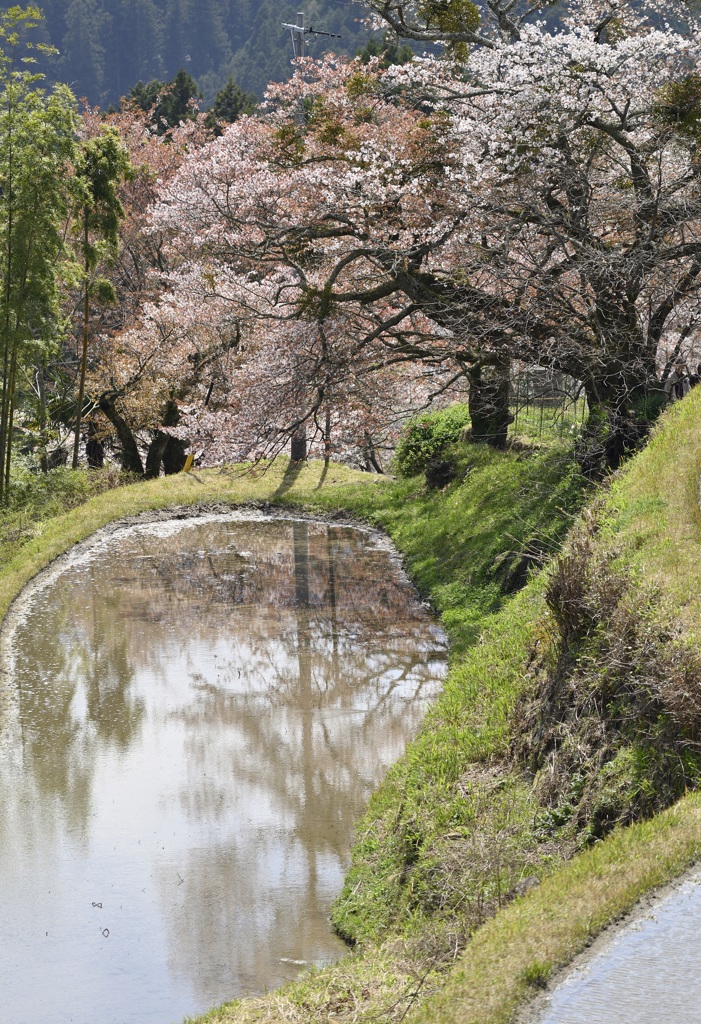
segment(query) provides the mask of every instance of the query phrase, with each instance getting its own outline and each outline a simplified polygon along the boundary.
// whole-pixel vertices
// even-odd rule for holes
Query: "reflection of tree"
[[[140,726],[145,710],[144,699],[132,695],[130,691],[134,673],[130,663],[128,629],[124,619],[115,614],[115,601],[108,596],[107,600],[92,600],[92,629],[88,634],[86,642],[77,649],[81,658],[80,671],[86,689],[87,720],[95,725],[101,741],[125,749],[129,747]]]
[[[143,713],[143,703],[130,694],[133,673],[129,658],[129,644],[125,623],[114,614],[113,599],[99,596],[89,579],[70,584],[62,578],[48,590],[40,592],[24,622],[17,626],[13,642],[15,665],[12,681],[16,689],[23,763],[27,777],[32,780],[39,803],[35,811],[45,808],[42,826],[50,829],[48,817],[65,812],[73,830],[82,831],[90,812],[93,774],[102,749],[112,743],[126,750],[138,729]]]
[[[436,645],[426,634],[427,623],[411,590],[391,580],[388,556],[371,548],[363,534],[297,522],[278,543],[287,543],[293,559],[269,555],[271,567],[266,574],[278,599],[273,607],[253,603],[229,616],[229,630],[246,644],[222,666],[217,687],[199,675],[200,701],[183,711],[188,727],[188,784],[180,799],[187,815],[229,823],[224,788],[212,781],[230,776],[237,792],[235,817],[255,817],[255,807],[266,807],[267,823],[231,834],[222,848],[193,850],[181,873],[188,881],[175,890],[162,878],[163,892],[173,894],[173,962],[183,965],[193,958],[216,961],[225,947],[235,968],[237,990],[259,989],[276,978],[276,960],[285,956],[309,958],[322,954],[326,915],[344,874],[353,824],[383,769],[399,755],[408,734],[417,726],[427,685],[441,673]],[[211,882],[214,862],[227,879],[221,891]],[[223,891],[236,894],[229,910],[221,904]],[[361,605],[359,594],[367,594],[373,616]],[[269,898],[270,876],[278,878],[274,898]],[[206,1002],[205,971],[202,975],[202,999]]]
[[[146,737],[179,756],[162,788],[144,779],[154,817],[162,815],[179,839],[148,868],[159,880],[173,971],[191,979],[204,1004],[276,981],[275,959],[323,957],[329,938],[324,919],[345,867],[353,822],[386,765],[396,759],[421,716],[423,697],[441,671],[442,652],[412,591],[394,574],[389,557],[368,533],[310,523],[205,523],[153,538],[141,529],[119,537],[85,567],[70,571],[41,596],[16,636],[18,688],[27,778],[42,794],[70,810],[71,820],[82,828],[99,806],[100,792],[93,784],[95,765],[109,749],[117,766],[153,756],[143,745]]]

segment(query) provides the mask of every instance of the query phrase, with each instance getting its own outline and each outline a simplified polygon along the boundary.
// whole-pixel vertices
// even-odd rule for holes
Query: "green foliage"
[[[523,971],[521,975],[523,981],[528,985],[537,988],[545,988],[552,970],[552,964],[547,962],[533,961]]]
[[[425,471],[429,462],[444,455],[449,445],[459,440],[463,432],[469,425],[469,414],[467,405],[455,404],[443,410],[423,415],[411,421],[405,428],[396,449],[394,464],[397,471],[401,476],[411,477]]]
[[[681,442],[672,424],[654,440],[595,515],[589,516],[547,576],[537,576],[514,598],[489,617],[486,602],[472,619],[480,631],[477,645],[457,644],[454,667],[420,734],[374,796],[358,828],[351,869],[332,916],[337,929],[351,940],[364,941],[445,921],[456,944],[464,942],[477,924],[517,892],[515,880],[526,874],[540,875],[588,843],[600,840],[616,827],[655,814],[701,782],[697,737],[701,734],[701,660],[664,603],[681,574],[683,582],[677,590],[698,606],[697,565],[697,521],[698,435]],[[488,525],[496,511],[510,503],[511,524],[501,521],[502,544],[512,525],[521,533],[521,517],[530,515],[517,490],[503,487],[510,469],[498,454],[490,452],[488,476],[469,466],[465,482],[451,485],[445,494],[482,495],[482,503],[464,502],[461,511],[484,547],[474,555],[479,562],[490,544]],[[433,493],[425,499],[432,505],[437,576],[430,592],[446,621],[475,598],[454,585],[470,558],[453,518],[447,526],[448,497]],[[643,588],[630,558],[643,564],[648,577],[659,559],[661,594]],[[687,574],[670,566],[670,539],[678,528],[685,540],[678,550]],[[701,403],[701,394],[688,397],[673,414],[690,422],[692,402]],[[491,578],[483,561],[472,581],[472,595]],[[425,579],[426,558],[408,561],[419,582]],[[530,482],[535,485],[543,468],[529,455]],[[529,985],[539,984],[537,973],[522,979]],[[404,549],[402,529],[390,530]],[[456,606],[443,604],[447,594],[457,599]],[[682,472],[671,454],[684,459]]]
[[[202,93],[191,75],[180,68],[173,80],[167,83],[154,80],[145,84],[140,81],[131,88],[128,98],[144,111],[151,114],[151,121],[159,135],[165,134],[182,121],[193,120],[197,114]]]
[[[10,477],[14,415],[20,379],[37,360],[41,360],[60,339],[64,327],[59,310],[58,280],[59,260],[64,244],[62,230],[68,210],[69,192],[67,165],[74,154],[75,102],[69,90],[60,86],[48,95],[37,86],[42,77],[32,66],[36,46],[27,34],[38,27],[39,12],[34,8],[10,7],[0,18],[0,179],[0,502]]]
[[[95,99],[104,95],[107,82],[107,64],[111,50],[112,19],[99,0],[69,0],[66,6],[63,23],[60,35],[52,36],[50,40],[58,45],[61,52],[56,79],[75,83],[79,96]],[[47,71],[53,71],[56,63],[52,62],[47,65]]]
[[[94,274],[100,262],[109,265],[117,256],[119,226],[124,216],[124,210],[117,192],[120,182],[132,172],[129,156],[114,128],[106,128],[101,135],[86,140],[82,143],[75,166],[74,187],[77,197],[77,211],[75,231],[82,259],[83,285],[83,304],[82,343],[74,434],[73,469],[77,469],[84,394],[88,359],[90,300],[94,298],[102,302],[113,302],[116,298],[116,291],[109,281]]]
[[[537,566],[548,553],[555,552],[587,490],[567,443],[560,442],[546,449],[496,452],[485,445],[465,445],[460,456],[459,478],[442,491],[429,491],[415,479],[381,483],[375,488],[337,490],[332,499],[387,531],[399,547],[422,595],[428,598],[441,615],[456,652],[461,652],[479,636],[485,618],[500,607],[506,595],[525,583],[530,568]],[[329,501],[324,491],[318,501]]]
[[[38,474],[19,467],[14,475],[7,493],[7,501],[0,514],[0,565],[7,564],[20,545],[24,544],[41,535],[47,522],[69,510],[80,506],[92,496],[122,485],[128,480],[124,475],[113,469],[87,472],[57,469],[45,474]]]
[[[421,17],[425,20],[427,27],[437,27],[447,33],[468,33],[473,32],[478,28],[480,21],[480,15],[479,8],[469,0],[420,0],[418,11]]]
[[[252,114],[257,106],[258,101],[254,94],[244,92],[233,79],[230,75],[226,83],[217,94],[213,104],[208,113],[207,120],[208,126],[214,130],[216,134],[220,134],[219,121],[229,125],[234,122],[243,114]]]
[[[107,127],[102,134],[82,143],[75,168],[75,184],[80,215],[79,229],[83,242],[83,256],[89,270],[94,268],[102,252],[91,239],[95,234],[108,250],[114,250],[117,244],[119,225],[125,214],[117,191],[119,183],[131,173],[131,167],[128,155],[116,130]]]
[[[365,65],[373,58],[379,58],[381,66],[385,68],[394,65],[402,65],[407,63],[414,57],[414,52],[410,46],[390,37],[388,33],[384,33],[383,37],[371,36],[362,48],[357,49],[356,55]]]
[[[451,35],[469,34],[476,31],[480,22],[480,12],[478,7],[469,0],[420,0],[418,7],[418,13],[425,21],[427,28],[437,28],[446,33],[447,37],[447,49],[452,52],[459,61],[467,61],[469,49],[465,41],[450,39]]]
[[[260,96],[269,81],[285,80],[292,71],[290,35],[281,25],[295,21],[298,5],[292,0],[181,0],[44,0],[42,7],[45,15],[44,40],[55,44],[61,52],[59,58],[42,58],[41,68],[51,80],[69,81],[77,95],[102,106],[117,105],[135,83],[171,82],[179,69],[186,69],[202,90],[206,105],[210,105],[231,76],[245,92]],[[333,43],[338,52],[353,53],[368,37],[353,4],[340,4],[332,0],[307,0],[304,10],[308,25],[340,34],[342,39],[308,36],[308,53],[318,57]]]
[[[679,81],[665,86],[661,91],[656,109],[659,120],[666,126],[683,135],[698,141],[701,136],[701,77],[697,74],[690,74]]]

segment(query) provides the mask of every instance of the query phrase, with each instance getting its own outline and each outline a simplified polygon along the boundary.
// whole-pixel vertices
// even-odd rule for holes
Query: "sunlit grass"
[[[471,760],[508,759],[511,714],[526,673],[534,631],[544,628],[543,580],[538,577],[506,605],[499,586],[501,560],[537,535],[547,550],[555,550],[566,523],[582,497],[572,477],[572,459],[553,422],[540,455],[496,454],[473,448],[463,468],[464,479],[441,492],[429,494],[420,479],[393,482],[335,467],[325,476],[320,463],[298,469],[281,462],[264,473],[202,473],[135,485],[94,497],[81,507],[45,521],[34,537],[18,541],[0,572],[0,617],[26,580],[63,550],[109,522],[152,508],[222,502],[287,502],[326,512],[341,509],[388,530],[399,546],[422,593],[431,598],[455,638],[457,654],[443,696],[429,716],[422,733],[377,792],[359,833],[350,885],[365,891],[361,901],[346,909],[363,941],[357,950],[337,964],[309,974],[273,993],[215,1009],[200,1021],[241,1024],[373,1021],[507,1024],[517,1006],[643,894],[674,877],[701,855],[701,798],[694,793],[652,819],[617,831],[565,864],[554,864],[535,891],[508,904],[477,930],[454,964],[435,958],[435,948],[444,949],[446,921],[415,918],[392,931],[386,926],[396,908],[391,876],[394,866],[389,830],[372,832],[370,820],[390,822],[412,799],[438,830],[452,827],[439,819],[449,805],[440,795]],[[701,517],[697,503],[701,464],[701,389],[667,411],[649,446],[613,482],[605,497],[600,540],[654,597],[656,621],[683,622],[690,644],[701,636]],[[527,422],[528,434],[538,433],[539,422]]]
[[[694,793],[652,819],[620,830],[546,877],[538,889],[508,906],[480,928],[445,984],[409,1020],[415,1024],[508,1024],[516,1008],[538,990],[538,978],[547,979],[589,945],[605,926],[626,914],[643,895],[673,879],[693,863],[701,851],[701,796]]]
[[[511,410],[514,420],[510,428],[509,435],[512,440],[548,444],[566,438],[575,436],[583,426],[587,415],[587,402],[582,396],[562,403],[534,400],[527,404],[524,400],[511,406]]]

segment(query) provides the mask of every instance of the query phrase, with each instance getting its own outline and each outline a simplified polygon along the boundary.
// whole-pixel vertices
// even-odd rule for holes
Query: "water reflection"
[[[0,829],[0,1018],[26,1024],[89,1020],[99,1024],[175,1020],[234,995],[273,986],[296,971],[295,962],[321,963],[343,950],[327,929],[328,908],[343,879],[353,822],[386,767],[399,756],[444,668],[444,644],[379,540],[367,532],[304,522],[214,519],[130,528],[38,590],[9,638],[11,687],[0,745],[0,799],[5,811]]]
[[[612,936],[602,935],[597,953],[577,968],[546,998],[543,1013],[530,1013],[528,1019],[539,1024],[658,1024],[696,1024],[701,1018],[701,952],[698,945],[698,936],[701,923],[701,877],[697,874],[678,889],[654,900],[645,912]]]

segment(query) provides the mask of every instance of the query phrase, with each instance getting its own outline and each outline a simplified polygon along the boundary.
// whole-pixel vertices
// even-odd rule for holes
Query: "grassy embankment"
[[[358,944],[350,957],[268,996],[240,1001],[208,1014],[209,1022],[354,1020],[507,1021],[519,1002],[645,891],[677,874],[701,851],[701,802],[694,794],[663,810],[701,775],[693,749],[698,730],[696,684],[701,674],[693,647],[701,617],[701,540],[697,496],[701,457],[701,393],[673,407],[652,443],[618,480],[577,532],[550,574],[536,578],[506,603],[502,587],[519,579],[523,553],[553,548],[581,495],[564,448],[498,455],[474,449],[462,457],[462,478],[441,493],[427,494],[418,480],[392,483],[334,468],[321,484],[321,467],[246,477],[215,474],[136,485],[93,498],[81,508],[50,520],[33,537],[9,543],[10,560],[0,571],[0,616],[24,581],[59,552],[109,521],[153,507],[227,500],[291,502],[322,510],[347,509],[386,528],[402,551],[420,590],[432,599],[455,639],[453,666],[444,691],[419,736],[377,792],[360,824],[346,888],[333,913],[338,928]],[[530,877],[543,879],[537,888],[515,899]]]
[[[701,620],[701,530],[697,485],[701,468],[701,392],[670,410],[648,448],[623,472],[573,532],[567,548],[554,564],[483,624],[479,642],[457,657],[446,687],[419,736],[376,793],[358,827],[351,871],[333,914],[338,928],[358,943],[351,956],[276,993],[214,1010],[205,1020],[229,1024],[345,1020],[507,1024],[516,1008],[644,893],[677,875],[701,853],[701,798],[691,791],[701,776],[701,666],[697,652]],[[542,880],[528,892],[527,879]]]
[[[396,541],[422,593],[433,601],[452,637],[456,659],[474,641],[486,617],[495,612],[504,599],[504,590],[517,584],[534,553],[555,551],[582,496],[582,487],[566,442],[498,454],[480,447],[467,448],[460,457],[459,480],[443,492],[427,493],[422,478],[394,482],[332,466],[326,475],[317,463],[299,470],[281,463],[263,472],[212,472],[129,485],[88,496],[116,482],[99,474],[89,476],[67,472],[53,475],[49,481],[28,479],[24,488],[14,492],[13,504],[0,518],[0,617],[26,581],[61,552],[109,522],[155,508],[182,505],[260,501],[305,506],[313,512],[332,513],[338,509],[387,529]],[[408,975],[400,969],[390,987],[400,995]],[[382,982],[371,986],[373,993],[383,993],[388,974],[381,968]]]

